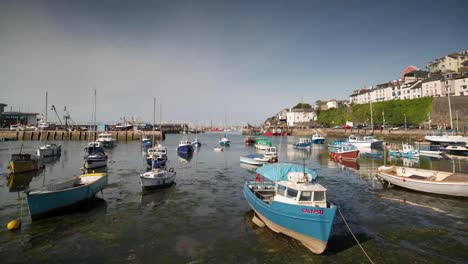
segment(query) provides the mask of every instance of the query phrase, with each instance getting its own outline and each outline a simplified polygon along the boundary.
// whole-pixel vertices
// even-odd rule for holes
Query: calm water
[[[2,263],[19,262],[65,262],[76,263],[91,262],[152,263],[366,263],[366,259],[348,231],[341,217],[337,214],[328,247],[323,255],[313,255],[295,240],[254,225],[251,221],[253,212],[242,195],[243,181],[256,179],[253,172],[239,165],[239,156],[255,152],[253,147],[244,146],[242,134],[229,134],[233,144],[222,152],[213,151],[221,134],[199,134],[203,146],[195,153],[190,161],[179,159],[175,150],[181,135],[168,135],[165,144],[169,151],[170,166],[177,171],[177,184],[165,189],[142,193],[137,176],[146,169],[139,142],[122,143],[108,152],[111,161],[108,166],[109,184],[101,196],[81,211],[31,222],[23,192],[18,192],[19,186],[10,188],[7,168],[10,154],[17,151],[22,143],[24,152],[33,153],[41,142],[34,142],[0,142],[0,258]],[[329,160],[326,146],[314,145],[310,152],[287,147],[298,139],[293,137],[272,137],[273,144],[280,146],[279,161],[305,162],[308,167],[317,169],[320,183],[328,189],[328,199],[339,205],[350,226],[371,258],[377,263],[452,263],[468,261],[468,199],[429,195],[413,192],[398,188],[386,188],[374,177],[376,168],[384,161],[360,158],[359,163],[339,164]],[[60,159],[47,161],[45,172],[29,176],[30,186],[41,186],[49,182],[81,174],[85,142],[66,141],[57,143],[62,145],[63,154]],[[468,172],[468,161],[461,159],[436,159],[422,158],[418,161],[389,159],[388,163],[449,171]],[[23,201],[23,224],[21,230],[13,232],[6,231],[7,222],[20,216],[21,201]],[[14,177],[13,183],[28,185],[28,176]]]

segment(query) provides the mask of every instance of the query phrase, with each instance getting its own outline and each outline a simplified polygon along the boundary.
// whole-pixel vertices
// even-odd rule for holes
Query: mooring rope
[[[368,259],[370,263],[374,264],[374,262],[372,260],[361,245],[357,238],[356,237],[348,224],[346,220],[341,212],[341,211],[339,208],[338,210],[342,218],[348,229],[359,246],[365,255]]]

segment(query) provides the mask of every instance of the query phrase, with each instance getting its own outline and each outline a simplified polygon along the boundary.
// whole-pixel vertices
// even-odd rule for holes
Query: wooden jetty
[[[103,131],[50,131],[47,130],[43,131],[0,131],[0,139],[6,140],[17,140],[32,141],[39,140],[37,141],[56,140],[77,140],[88,141],[95,140],[98,134],[103,133]],[[154,134],[157,139],[161,137],[160,131],[109,131],[115,139],[119,142],[126,142],[136,140],[140,140],[143,134]],[[165,133],[163,133],[163,138],[165,138]]]

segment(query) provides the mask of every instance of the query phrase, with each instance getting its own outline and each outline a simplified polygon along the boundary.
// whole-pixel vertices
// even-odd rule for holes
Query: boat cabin
[[[299,138],[299,144],[303,144],[306,143],[304,144],[311,143],[312,142],[310,138]]]
[[[98,140],[113,140],[112,135],[113,134],[107,133],[100,133],[102,134],[98,134]]]
[[[86,148],[85,149],[85,153],[90,154],[100,153],[104,153],[103,144],[101,142],[95,141],[93,142],[89,142]]]
[[[19,161],[28,161],[32,159],[31,156],[31,154],[12,154],[11,156],[11,160],[12,162]]]
[[[192,143],[190,141],[186,140],[181,140],[179,144],[179,146],[184,145],[191,145]]]
[[[288,181],[282,181],[274,183],[259,182],[251,183],[251,187],[257,196],[267,203],[275,202],[306,206],[311,207],[318,207],[327,208],[328,206],[326,198],[326,188],[319,184],[311,181],[312,177],[310,174],[301,172],[288,172]],[[305,208],[302,210],[309,210]]]

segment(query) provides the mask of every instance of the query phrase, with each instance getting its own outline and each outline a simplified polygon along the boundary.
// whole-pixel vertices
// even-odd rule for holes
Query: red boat
[[[262,134],[265,136],[269,137],[273,136],[273,132],[269,131],[266,131]]]
[[[359,151],[354,145],[348,144],[343,144],[337,147],[338,148],[331,149],[329,153],[330,157],[339,160],[356,160],[358,156],[359,152]]]
[[[253,137],[246,137],[244,140],[245,145],[251,145],[255,144],[255,138]]]

